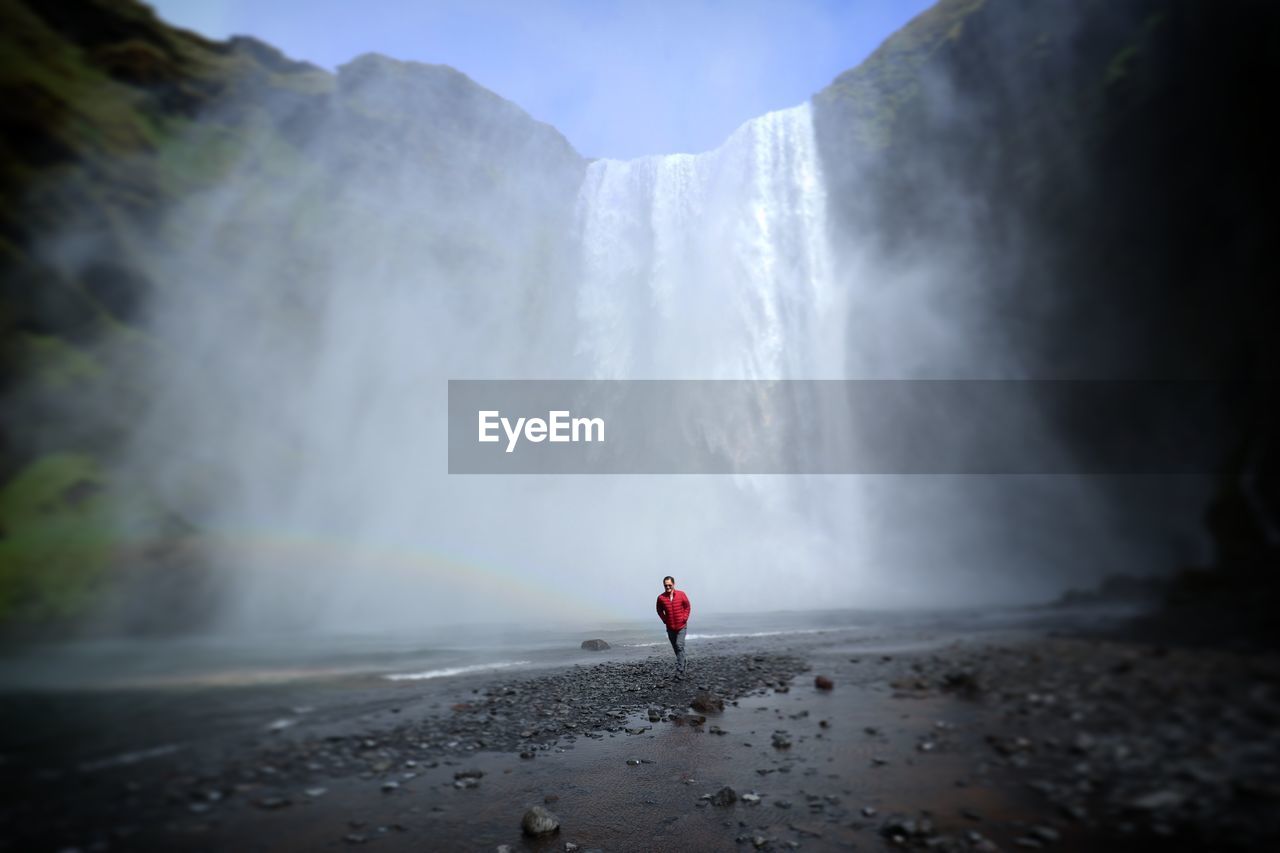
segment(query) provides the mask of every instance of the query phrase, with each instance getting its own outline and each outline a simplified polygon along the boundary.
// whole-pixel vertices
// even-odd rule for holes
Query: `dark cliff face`
[[[814,98],[816,131],[828,181],[837,247],[854,235],[871,242],[886,265],[911,264],[921,253],[959,251],[947,285],[980,308],[1016,374],[1040,378],[1240,380],[1246,386],[1225,402],[1231,427],[1222,438],[1223,474],[1206,516],[1220,567],[1274,570],[1278,557],[1267,530],[1279,516],[1273,386],[1277,371],[1274,221],[1276,133],[1264,123],[1280,60],[1280,11],[1265,1],[1222,4],[1176,0],[1022,3],[1012,0],[942,0]]]
[[[499,297],[531,311],[548,310],[539,295],[563,274],[574,201],[586,163],[558,132],[453,69],[364,55],[331,74],[248,37],[218,43],[165,25],[141,2],[97,0],[51,3],[0,1],[0,115],[0,408],[0,621],[54,622],[79,612],[124,565],[194,563],[190,547],[120,542],[119,518],[140,519],[149,536],[179,539],[192,532],[179,511],[116,470],[115,461],[130,440],[137,413],[153,403],[146,372],[176,344],[153,336],[148,314],[167,292],[220,285],[175,273],[165,259],[183,254],[195,239],[215,239],[219,258],[248,256],[268,244],[277,256],[243,304],[252,315],[302,326],[320,274],[315,249],[359,228],[400,233],[425,245],[415,256],[453,273],[450,284],[479,311]],[[225,198],[218,221],[184,219],[183,210]],[[194,570],[168,572],[166,585],[202,582]],[[202,616],[177,608],[170,621],[192,628]]]
[[[820,145],[840,228],[875,234],[887,256],[964,238],[976,246],[975,265],[988,278],[997,314],[1008,314],[1014,352],[1031,375],[1157,378],[1214,377],[1239,368],[1246,340],[1254,347],[1266,337],[1256,301],[1275,255],[1266,245],[1273,178],[1265,167],[1276,140],[1257,120],[1276,75],[1276,11],[1267,3],[1220,4],[1150,0],[1122,4],[1063,2],[1024,4],[1002,0],[944,0],[896,35],[863,65],[843,75],[814,99]]]

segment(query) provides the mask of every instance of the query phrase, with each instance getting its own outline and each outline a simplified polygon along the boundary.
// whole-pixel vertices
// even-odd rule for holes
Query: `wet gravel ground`
[[[699,656],[685,681],[673,681],[669,656],[575,667],[551,673],[419,687],[369,686],[345,716],[319,705],[255,727],[253,734],[105,767],[30,762],[30,754],[6,751],[1,847],[8,850],[257,850],[338,849],[376,842],[380,849],[649,850],[857,849],[1280,850],[1280,665],[1274,655],[1091,639],[1042,637],[964,638],[943,646],[872,650],[821,637],[753,652]],[[547,836],[523,837],[520,818],[536,803],[555,813],[562,824]]]
[[[800,657],[772,654],[742,654],[700,658],[682,680],[675,679],[668,659],[574,667],[565,672],[540,677],[511,679],[473,692],[470,699],[452,704],[446,714],[408,721],[392,728],[286,743],[253,756],[249,761],[229,767],[229,778],[244,781],[260,780],[265,766],[272,777],[290,780],[320,774],[380,773],[409,761],[428,766],[443,759],[485,750],[516,752],[526,759],[581,737],[597,739],[622,730],[636,733],[657,723],[700,719],[689,707],[701,692],[730,702],[754,690],[785,689],[793,676],[809,668]],[[643,712],[649,722],[628,724],[628,717]]]
[[[970,652],[916,661],[892,684],[905,693],[951,688],[970,694],[985,712],[987,754],[977,768],[999,768],[1015,776],[1067,821],[1111,840],[1115,849],[1255,850],[1280,848],[1280,761],[1280,659],[1269,653],[1242,654],[1228,651],[1059,638],[1024,647],[985,646]]]
[[[510,679],[458,694],[456,687],[379,685],[363,689],[361,698],[343,700],[348,717],[320,707],[295,706],[251,735],[224,735],[207,743],[184,743],[181,749],[147,748],[104,761],[80,761],[70,743],[64,755],[6,749],[0,828],[0,850],[60,850],[165,849],[165,834],[191,819],[203,821],[244,805],[272,813],[319,798],[338,780],[355,780],[388,792],[430,770],[494,750],[528,759],[581,739],[589,741],[614,733],[698,720],[688,705],[701,690],[730,702],[748,692],[783,688],[806,664],[791,654],[746,654],[701,656],[683,681],[674,679],[669,657],[574,667],[548,675]],[[112,725],[130,726],[117,705],[127,705],[129,696],[39,698],[25,713],[68,717],[64,728],[72,734],[92,725],[94,702],[110,708]],[[194,694],[172,715],[189,719],[202,694]],[[164,714],[153,714],[137,725],[164,728]],[[192,734],[155,732],[155,739],[167,742]],[[475,785],[476,779],[458,778],[459,789]],[[639,712],[644,721],[625,722]]]

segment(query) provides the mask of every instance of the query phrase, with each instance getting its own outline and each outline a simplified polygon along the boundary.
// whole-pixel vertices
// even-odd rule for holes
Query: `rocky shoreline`
[[[1003,768],[1044,799],[1060,818],[1114,840],[1118,848],[1251,850],[1266,847],[1262,839],[1280,840],[1280,663],[1273,654],[1245,654],[1209,648],[1174,648],[1167,645],[1056,638],[1026,648],[991,646],[957,657],[930,659],[893,684],[908,692],[960,679],[982,702],[989,730],[982,736],[989,753],[977,769]]]
[[[363,713],[302,722],[247,739],[94,771],[29,772],[10,761],[1,850],[309,849],[377,843],[380,849],[550,850],[725,850],[850,849],[1256,850],[1280,840],[1280,734],[1276,729],[1280,666],[1271,654],[1186,648],[1093,638],[1029,636],[964,636],[894,649],[859,648],[836,637],[793,638],[726,655],[702,648],[686,681],[673,681],[669,656],[577,666],[540,674],[418,687],[367,687]]]
[[[660,722],[698,726],[706,723],[706,715],[690,712],[701,696],[720,707],[751,692],[786,691],[792,678],[809,667],[801,658],[791,655],[749,654],[700,657],[684,680],[673,680],[670,660],[651,658],[645,661],[576,666],[564,672],[529,678],[510,679],[473,692],[473,699],[452,704],[448,713],[416,720],[389,729],[307,739],[269,749],[230,769],[222,785],[261,781],[265,776],[301,781],[316,775],[400,776],[383,780],[387,783],[400,781],[416,767],[427,767],[482,751],[514,752],[527,760],[583,738],[599,739],[613,733],[640,734]],[[633,721],[642,715],[648,722]]]

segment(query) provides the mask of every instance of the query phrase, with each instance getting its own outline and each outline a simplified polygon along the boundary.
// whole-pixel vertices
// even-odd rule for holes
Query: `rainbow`
[[[200,534],[199,540],[211,546],[227,559],[264,566],[293,564],[302,561],[349,565],[352,571],[374,571],[383,576],[396,576],[462,586],[502,600],[519,598],[533,607],[556,611],[570,611],[581,620],[622,621],[635,618],[636,614],[607,606],[563,586],[552,587],[537,580],[539,573],[535,566],[526,571],[510,567],[502,568],[470,558],[435,550],[393,548],[293,532],[218,529]]]

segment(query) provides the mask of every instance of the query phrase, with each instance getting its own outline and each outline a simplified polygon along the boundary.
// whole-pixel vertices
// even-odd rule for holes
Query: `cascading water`
[[[573,213],[557,219],[507,208],[490,192],[472,192],[447,208],[431,203],[441,190],[419,162],[383,149],[364,170],[299,173],[265,195],[252,161],[170,216],[170,228],[190,236],[181,250],[151,257],[155,278],[179,282],[153,305],[153,331],[169,354],[149,366],[156,400],[137,428],[133,463],[186,521],[210,535],[217,572],[232,579],[219,611],[230,630],[407,628],[465,621],[633,618],[662,573],[684,574],[707,610],[759,609],[752,589],[780,570],[793,577],[773,606],[806,606],[819,591],[843,586],[829,575],[821,522],[805,511],[806,492],[787,478],[450,477],[444,470],[444,381],[453,378],[814,378],[840,375],[843,312],[829,274],[823,192],[808,105],[750,120],[712,153],[590,163]],[[367,149],[337,125],[319,129],[310,142],[310,162],[337,163]],[[580,252],[578,263],[546,268],[537,252],[549,241]],[[252,252],[227,252],[225,246],[248,228],[279,239],[251,241]],[[546,198],[542,174],[512,177],[532,198]],[[298,220],[315,202],[318,185],[326,189],[322,216]]]
[[[578,225],[583,247],[582,280],[578,293],[579,349],[593,378],[785,379],[839,377],[843,367],[843,313],[832,283],[825,217],[826,204],[809,109],[807,104],[759,117],[741,126],[721,147],[708,153],[648,157],[626,162],[603,160],[591,163],[578,202]]]
[[[846,305],[833,279],[826,219],[826,200],[809,103],[746,121],[718,148],[710,152],[647,157],[631,161],[598,160],[590,165],[578,201],[577,222],[582,248],[582,273],[577,302],[579,325],[577,352],[591,378],[761,380],[844,378]],[[856,519],[857,492],[828,480],[784,477],[740,477],[702,485],[710,492],[746,491],[756,504],[737,508],[744,523],[760,531],[787,526],[791,555],[791,570],[811,576],[822,557],[810,549],[814,539],[824,539],[831,520],[821,508],[839,504],[845,525]],[[715,444],[744,440],[775,454],[804,449],[784,446],[787,431],[755,436],[762,419],[759,411],[697,412],[701,431],[714,424],[735,435],[710,436]],[[806,401],[790,397],[766,403],[778,419],[791,417]],[[738,505],[720,494],[711,503]],[[832,421],[826,428],[849,428]]]
[[[589,163],[572,206],[572,182],[471,155],[475,188],[387,145],[373,150],[339,121],[311,137],[310,166],[263,192],[259,167],[252,161],[169,218],[169,228],[189,237],[181,251],[151,257],[154,279],[177,282],[152,305],[152,331],[167,355],[149,362],[154,401],[139,421],[131,468],[192,527],[211,534],[217,574],[234,579],[216,607],[226,631],[412,629],[449,623],[544,621],[576,625],[646,617],[658,578],[673,573],[707,611],[829,607],[981,598],[986,591],[970,583],[1004,544],[999,526],[969,528],[956,510],[970,500],[966,485],[937,500],[920,488],[838,476],[704,477],[466,477],[446,474],[446,380],[465,378],[740,379],[834,379],[849,376],[854,294],[871,299],[848,269],[835,269],[809,105],[748,121],[714,152]],[[912,352],[928,349],[924,338],[896,328],[881,330]],[[759,413],[722,412],[725,429],[751,430]],[[854,430],[845,413],[818,412],[828,429]],[[226,251],[238,234],[257,229],[252,252]],[[504,152],[522,166],[539,159]],[[899,305],[904,319],[925,309]]]

